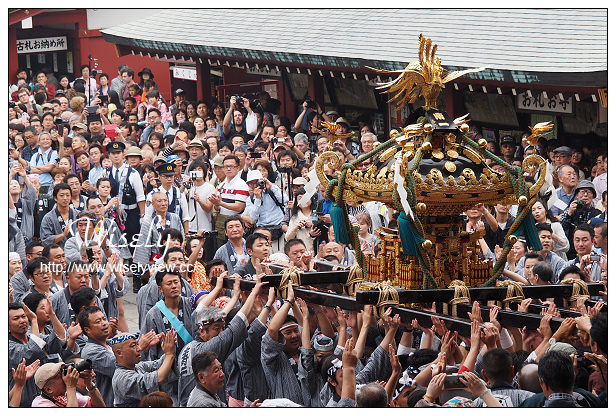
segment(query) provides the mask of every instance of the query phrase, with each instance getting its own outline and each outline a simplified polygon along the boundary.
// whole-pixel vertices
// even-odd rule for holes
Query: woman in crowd
[[[532,206],[532,214],[537,224],[538,223],[546,223],[550,224],[552,229],[553,251],[564,260],[567,260],[566,254],[570,247],[570,243],[565,234],[562,226],[547,207],[546,201],[540,199]]]

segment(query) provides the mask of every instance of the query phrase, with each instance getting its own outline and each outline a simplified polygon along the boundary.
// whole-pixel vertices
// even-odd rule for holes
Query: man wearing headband
[[[178,368],[180,375],[178,383],[178,391],[180,406],[186,406],[189,397],[196,384],[196,380],[192,368],[192,360],[195,355],[208,351],[213,351],[218,356],[218,360],[224,363],[232,352],[247,338],[249,325],[257,317],[253,310],[254,302],[264,284],[257,278],[257,282],[241,308],[225,328],[225,321],[226,313],[219,308],[202,305],[195,310],[194,323],[198,328],[195,334],[195,340],[187,344],[182,350],[178,358]],[[233,289],[235,293],[239,291],[239,279]],[[225,401],[224,392],[221,399]]]
[[[385,380],[390,376],[392,367],[391,367],[389,347],[393,341],[400,322],[399,318],[393,317],[387,315],[382,318],[383,323],[386,328],[385,335],[379,345],[373,352],[363,368],[354,370],[356,371],[355,381],[357,385],[364,385],[379,380]],[[343,388],[343,371],[337,371],[343,368],[343,360],[339,360],[339,356],[331,356],[324,359],[322,367],[328,373],[322,374],[331,392],[331,397],[328,402],[320,405],[330,407],[336,407],[341,400]],[[370,309],[368,308],[363,312],[365,313],[361,331],[358,336],[358,340],[367,338],[362,333],[367,332],[370,327]],[[353,348],[353,354],[359,357],[362,353],[364,346],[355,344]],[[327,397],[326,391],[321,393],[322,397]]]
[[[173,370],[176,351],[176,332],[172,329],[162,337],[162,347],[164,354],[158,359],[154,361],[141,361],[141,350],[138,340],[141,332],[130,334],[122,334],[108,340],[107,342],[111,347],[116,359],[117,365],[112,380],[112,385],[114,393],[114,407],[137,407],[142,397],[149,393],[159,390],[165,382],[177,378]]]
[[[302,333],[296,318],[287,314],[295,302],[295,297],[292,285],[289,280],[286,299],[271,321],[267,333],[263,336],[261,354],[261,358],[264,372],[272,393],[272,397],[285,398],[305,406],[320,406],[318,376],[315,368],[314,353],[310,347],[309,327],[307,317],[304,320],[304,329],[306,337],[303,343]],[[308,315],[307,306],[304,312]]]

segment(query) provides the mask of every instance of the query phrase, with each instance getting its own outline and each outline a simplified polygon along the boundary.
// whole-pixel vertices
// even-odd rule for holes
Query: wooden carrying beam
[[[392,315],[398,314],[404,322],[410,322],[417,318],[419,325],[431,327],[432,325],[431,316],[435,316],[444,321],[447,328],[453,331],[457,331],[462,336],[470,336],[470,322],[456,319],[446,315],[435,314],[411,308],[392,307]],[[351,311],[361,311],[365,306],[352,297],[326,292],[320,292],[302,288],[294,287],[295,296],[301,298],[306,302],[333,307],[337,306],[343,309]],[[250,290],[255,286],[255,281],[249,280],[241,279],[240,286],[240,290]],[[235,278],[225,278],[223,286],[229,289],[233,287]]]
[[[457,331],[459,335],[469,337],[471,333],[471,323],[468,321],[463,321],[447,315],[437,314],[412,308],[396,307],[392,307],[392,316],[398,314],[403,322],[410,322],[414,319],[417,319],[419,325],[428,328],[432,327],[431,317],[434,316],[443,321],[447,329],[453,331]]]
[[[530,330],[539,328],[540,322],[543,316],[533,313],[529,313],[509,311],[502,309],[499,312],[497,319],[500,324],[504,327],[510,327],[521,328],[525,327]],[[457,317],[464,319],[468,319],[468,315],[472,310],[472,305],[463,303],[455,305],[457,306]],[[487,323],[490,318],[490,307],[484,306],[480,306],[482,320]],[[564,319],[553,317],[550,322],[550,326],[553,332],[557,330]],[[442,313],[443,309],[443,303],[436,303],[436,310]],[[448,305],[448,312],[452,314],[452,307]]]
[[[454,289],[428,289],[416,290],[398,289],[399,303],[418,303],[447,302],[453,299],[454,295]],[[525,298],[567,298],[571,296],[573,285],[528,285],[522,287]],[[484,287],[468,288],[471,300],[485,301],[490,300],[502,300],[506,298],[507,294],[507,287]],[[356,296],[357,300],[361,303],[370,304],[377,304],[379,296],[379,291],[373,290],[371,291],[357,291]],[[591,296],[598,295],[604,288],[603,283],[587,283],[588,289]]]

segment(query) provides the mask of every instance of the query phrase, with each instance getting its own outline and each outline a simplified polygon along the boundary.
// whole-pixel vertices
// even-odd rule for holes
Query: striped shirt
[[[229,182],[227,177],[220,186],[218,190],[221,196],[223,202],[231,204],[239,201],[245,204],[249,194],[249,188],[245,181],[241,179],[241,173],[239,173]],[[228,216],[241,213],[244,210],[234,211],[220,206],[220,214]]]

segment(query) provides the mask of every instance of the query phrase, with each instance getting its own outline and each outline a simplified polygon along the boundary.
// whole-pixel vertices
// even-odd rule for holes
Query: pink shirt
[[[40,394],[34,398],[32,403],[32,407],[57,407],[50,399],[43,398]],[[84,396],[77,392],[76,391],[76,395],[78,403],[78,407],[91,407],[91,398],[88,396]]]

